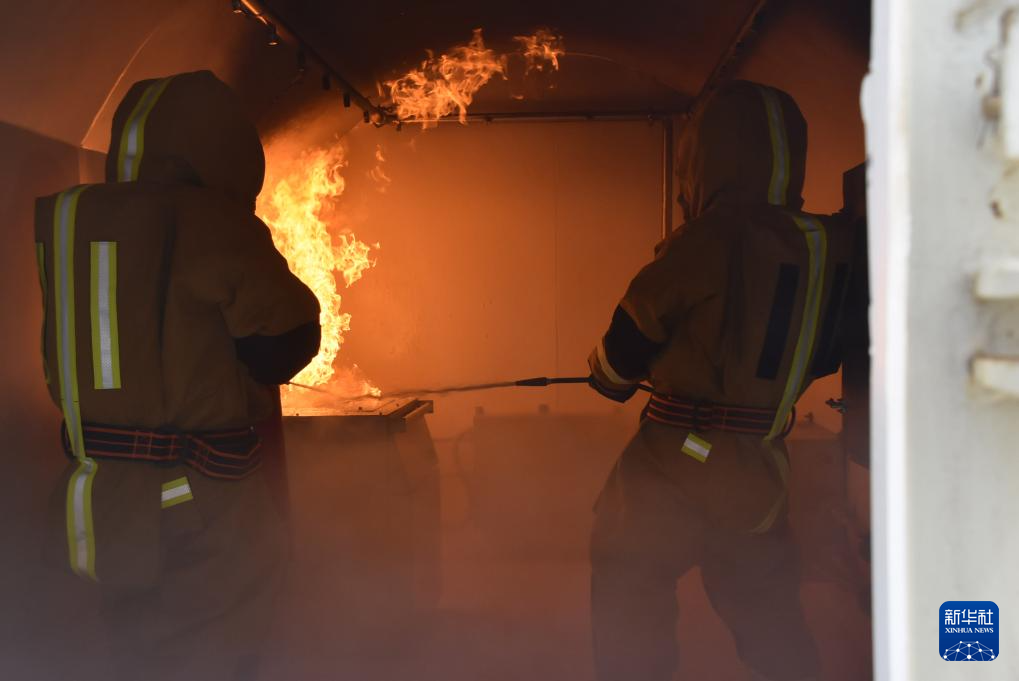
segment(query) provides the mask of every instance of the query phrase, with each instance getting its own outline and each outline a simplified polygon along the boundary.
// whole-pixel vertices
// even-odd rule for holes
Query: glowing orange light
[[[456,113],[461,123],[466,123],[466,115],[477,91],[496,76],[506,77],[508,54],[498,54],[485,46],[481,29],[475,29],[472,40],[465,45],[456,46],[446,53],[436,56],[431,52],[419,68],[413,69],[403,76],[379,85],[380,93],[388,98],[398,119],[421,122],[423,127],[433,127],[440,118]],[[540,29],[532,35],[514,37],[520,45],[520,53],[527,63],[526,72],[552,70],[559,70],[559,57],[565,54],[561,37],[546,29]]]
[[[392,180],[385,171],[384,165],[386,160],[381,145],[377,145],[375,157],[376,161],[375,166],[368,173],[369,178],[375,182],[376,188],[379,193],[385,193]]]
[[[429,127],[442,117],[458,112],[461,122],[465,122],[467,110],[476,92],[496,75],[505,75],[505,58],[485,47],[481,29],[475,29],[472,40],[468,44],[455,47],[448,52],[437,57],[430,52],[428,58],[416,69],[399,78],[385,83],[396,114],[402,120],[420,120],[424,127]]]
[[[365,271],[377,263],[371,256],[373,248],[349,233],[331,234],[330,225],[323,217],[324,209],[344,192],[345,184],[341,171],[345,164],[342,147],[304,152],[296,163],[287,166],[288,172],[270,181],[257,201],[257,212],[270,228],[274,242],[287,261],[291,269],[316,295],[321,308],[322,339],[319,354],[294,378],[294,382],[312,386],[330,384],[338,393],[351,395],[378,394],[379,390],[354,367],[340,369],[338,375],[334,364],[343,342],[343,334],[350,329],[351,314],[341,312],[342,300],[336,274],[340,274],[347,288],[359,280]],[[273,165],[270,145],[270,170]]]
[[[562,37],[547,29],[543,28],[537,30],[532,36],[517,36],[513,39],[520,44],[522,53],[527,63],[527,73],[534,71],[544,71],[548,69],[555,71],[559,70],[559,58],[565,54]]]

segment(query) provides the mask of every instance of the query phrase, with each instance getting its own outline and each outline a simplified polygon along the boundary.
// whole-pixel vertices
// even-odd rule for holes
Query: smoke
[[[633,426],[631,419],[535,414],[480,417],[468,435],[433,440],[422,419],[409,420],[402,431],[370,417],[286,419],[294,548],[289,585],[283,595],[259,678],[473,681],[477,679],[555,681],[592,678],[587,615],[587,536],[592,519],[591,504]]]

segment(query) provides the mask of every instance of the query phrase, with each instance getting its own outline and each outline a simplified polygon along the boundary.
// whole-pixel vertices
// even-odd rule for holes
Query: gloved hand
[[[638,382],[619,383],[610,378],[608,374],[614,374],[610,367],[607,371],[602,362],[598,346],[592,351],[588,361],[591,372],[589,383],[591,387],[603,396],[617,402],[624,403],[632,397],[638,390]]]
[[[286,383],[314,358],[318,351],[321,337],[318,321],[306,323],[278,336],[255,335],[234,339],[238,361],[247,366],[252,377],[257,383],[268,385],[281,385]]]

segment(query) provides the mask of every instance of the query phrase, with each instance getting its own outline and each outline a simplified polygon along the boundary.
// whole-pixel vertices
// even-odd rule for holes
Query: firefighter
[[[260,463],[265,453],[253,426],[273,415],[279,388],[316,355],[320,338],[318,301],[291,272],[253,208],[264,176],[264,154],[258,135],[232,91],[208,70],[143,81],[132,86],[115,112],[105,183],[73,187],[36,202],[36,246],[45,307],[42,354],[51,397],[63,415],[61,438],[69,463],[51,503],[49,556],[91,584],[100,592],[116,669],[124,679],[226,680],[252,677],[286,559],[287,539]]]
[[[672,679],[677,663],[675,582],[689,569],[699,565],[710,602],[732,633],[740,657],[755,678],[788,681],[816,678],[818,659],[799,604],[797,563],[786,519],[786,485],[790,466],[783,440],[795,418],[794,404],[814,378],[837,371],[840,317],[852,251],[850,231],[845,223],[801,212],[806,152],[806,124],[793,98],[777,89],[743,81],[724,85],[693,119],[680,139],[677,170],[686,223],[657,246],[655,259],[637,274],[614,313],[607,332],[590,357],[593,387],[612,399],[625,402],[645,379],[654,387],[638,432],[621,456],[598,499],[592,541],[592,620],[596,667],[600,681]]]

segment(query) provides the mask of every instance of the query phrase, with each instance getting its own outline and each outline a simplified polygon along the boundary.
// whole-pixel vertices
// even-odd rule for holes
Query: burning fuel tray
[[[434,401],[414,398],[383,398],[378,400],[370,399],[353,400],[341,403],[333,407],[288,407],[283,410],[284,417],[288,420],[323,419],[350,419],[371,421],[377,425],[386,425],[390,432],[402,432],[406,430],[407,422],[434,412]]]

